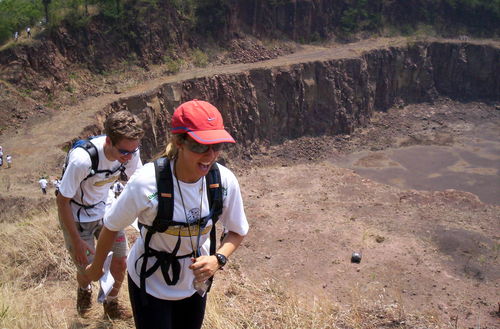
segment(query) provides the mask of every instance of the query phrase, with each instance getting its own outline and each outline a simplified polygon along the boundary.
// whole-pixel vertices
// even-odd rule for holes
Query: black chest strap
[[[153,234],[166,231],[170,226],[180,224],[173,221],[174,205],[174,189],[170,161],[166,158],[160,158],[154,161],[158,195],[158,212],[151,226],[147,226],[143,224],[139,223],[140,229],[145,228],[146,232],[144,239],[144,253],[136,262],[136,266],[139,259],[143,258],[140,274],[140,286],[144,298],[143,302],[146,302],[146,279],[160,268],[167,285],[175,285],[179,281],[181,268],[179,260],[180,259],[194,256],[194,251],[189,254],[177,256],[181,241],[181,237],[179,235],[176,245],[171,253],[152,249],[149,245]],[[216,248],[216,232],[215,225],[222,211],[223,205],[223,197],[220,172],[216,163],[214,163],[209,173],[205,176],[206,180],[208,201],[212,220],[212,228],[210,232],[210,254],[215,254]],[[147,269],[148,258],[155,257],[156,259],[152,267]],[[172,276],[169,275],[171,270]]]

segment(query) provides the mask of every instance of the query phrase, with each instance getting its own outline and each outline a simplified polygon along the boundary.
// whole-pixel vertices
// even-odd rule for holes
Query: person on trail
[[[116,198],[120,195],[123,190],[124,186],[123,185],[120,181],[116,181],[113,186],[112,189],[114,193],[114,197]]]
[[[60,179],[56,178],[52,181],[52,183],[54,187],[56,192],[56,197],[57,195],[58,194],[61,182]]]
[[[0,157],[0,169],[3,165],[3,159],[4,158]]]
[[[6,158],[7,165],[7,169],[10,168],[11,168],[12,162],[12,157],[11,155],[7,155]]]
[[[230,170],[216,162],[224,145],[236,142],[224,128],[222,116],[216,108],[208,102],[193,100],[181,104],[174,112],[171,124],[173,136],[162,155],[152,163],[145,164],[126,185],[121,195],[106,214],[104,220],[104,227],[99,238],[93,263],[86,268],[86,275],[95,281],[103,274],[103,263],[117,233],[138,218],[141,233],[131,250],[127,261],[129,293],[136,329],[200,329],[203,322],[208,288],[214,274],[226,264],[228,258],[238,248],[249,228],[244,209],[239,185],[236,177]],[[226,233],[217,251],[212,234],[217,218],[221,222]],[[161,220],[167,226],[157,231],[156,220],[166,214]],[[215,175],[220,183],[213,184]],[[169,187],[165,189],[163,183],[168,183]],[[166,204],[169,210],[164,212]]]
[[[26,27],[27,37],[30,38],[31,38],[31,29],[28,25],[28,27]]]
[[[18,41],[19,36],[19,32],[17,31],[15,31],[14,36],[14,40],[17,41]]]
[[[141,120],[126,110],[111,114],[105,121],[104,126],[106,135],[100,136],[90,140],[97,150],[98,158],[98,169],[96,173],[92,168],[92,159],[89,152],[85,148],[77,147],[70,151],[67,164],[62,178],[57,199],[58,212],[67,248],[77,268],[77,310],[80,315],[84,315],[90,310],[92,291],[91,281],[84,273],[85,268],[93,259],[95,238],[99,236],[102,229],[102,219],[104,215],[111,185],[118,179],[126,176],[130,177],[142,164],[139,154],[139,145],[144,133]],[[103,304],[105,314],[110,318],[129,318],[133,315],[118,302],[118,293],[125,275],[128,246],[124,231],[120,230],[114,237],[112,244],[113,257],[111,262],[110,271],[115,281],[112,289]]]
[[[46,178],[42,176],[40,180],[38,182],[42,191],[42,192],[45,196],[47,193],[46,189],[48,184],[48,181],[45,179]]]

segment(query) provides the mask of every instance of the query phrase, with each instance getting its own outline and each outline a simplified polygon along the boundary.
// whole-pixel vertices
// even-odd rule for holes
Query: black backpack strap
[[[153,222],[152,226],[146,226],[139,223],[140,229],[146,227],[146,235],[144,239],[144,253],[141,257],[143,258],[140,274],[140,285],[143,304],[147,305],[146,290],[146,278],[151,275],[161,266],[163,274],[167,274],[165,278],[167,284],[177,283],[180,270],[180,266],[177,261],[172,261],[172,257],[175,258],[178,248],[168,256],[162,255],[150,248],[149,245],[152,235],[157,232],[164,232],[172,222],[174,209],[174,194],[172,174],[168,158],[160,158],[154,161],[155,173],[157,188],[158,209],[157,214]],[[147,269],[148,258],[152,256],[157,256],[157,261],[149,271]],[[168,268],[172,266],[173,275],[172,279],[168,276]],[[162,266],[166,258],[169,260],[168,264]],[[180,244],[180,236],[177,243]]]
[[[210,253],[211,255],[215,254],[216,248],[216,227],[215,225],[223,209],[223,194],[221,180],[220,171],[216,163],[214,163],[206,177],[207,188],[207,192],[210,210],[212,214],[212,219],[213,225],[210,234]]]
[[[77,146],[80,147],[87,151],[91,159],[91,164],[92,162],[91,168],[92,170],[90,175],[85,178],[86,179],[91,176],[92,176],[98,171],[99,157],[97,149],[95,145],[88,139],[86,139],[81,145]]]
[[[217,243],[216,234],[216,223],[222,213],[223,207],[223,191],[221,181],[220,171],[218,167],[217,163],[214,163],[211,168],[208,174],[206,175],[207,193],[209,203],[210,211],[212,215],[212,220],[213,224],[210,233],[210,249],[209,251],[210,255],[214,255],[216,252]],[[207,292],[211,291],[211,287],[214,279],[214,275],[208,279],[208,285]]]
[[[155,231],[159,232],[163,232],[169,227],[172,222],[174,210],[174,189],[171,169],[169,160],[166,158],[159,158],[154,162],[156,179],[158,192],[158,211],[152,225]]]

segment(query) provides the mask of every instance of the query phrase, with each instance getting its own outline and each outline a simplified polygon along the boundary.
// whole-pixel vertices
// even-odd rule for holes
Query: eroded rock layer
[[[167,125],[174,108],[184,101],[192,99],[206,100],[216,105],[222,112],[226,127],[238,141],[238,146],[232,149],[233,155],[243,155],[256,149],[263,144],[273,144],[305,135],[314,136],[325,134],[349,133],[354,129],[367,123],[373,111],[384,111],[390,107],[433,100],[440,95],[460,100],[498,100],[500,93],[500,49],[491,46],[460,43],[419,43],[407,47],[382,49],[367,52],[357,58],[351,58],[311,62],[278,67],[254,69],[240,73],[215,75],[166,84],[147,94],[141,94],[112,103],[107,111],[126,109],[138,114],[145,120],[148,132],[144,141],[144,154],[147,159],[162,149],[166,145]]]

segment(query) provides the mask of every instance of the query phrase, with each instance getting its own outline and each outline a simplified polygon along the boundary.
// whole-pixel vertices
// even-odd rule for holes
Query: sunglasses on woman
[[[184,139],[184,143],[188,148],[191,151],[195,153],[202,154],[208,152],[210,148],[211,149],[215,152],[219,152],[223,149],[224,143],[210,144],[202,144],[198,143],[193,140],[189,139]]]

